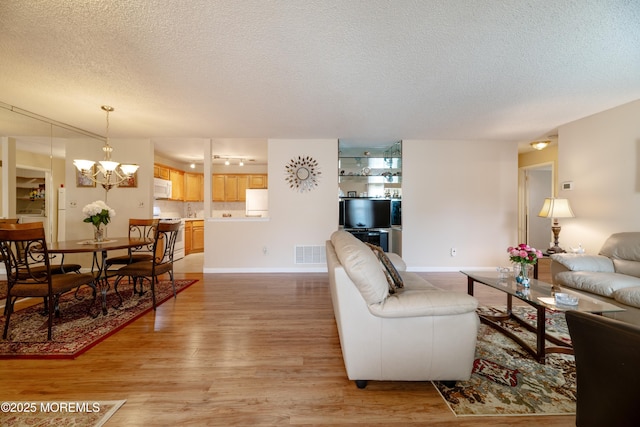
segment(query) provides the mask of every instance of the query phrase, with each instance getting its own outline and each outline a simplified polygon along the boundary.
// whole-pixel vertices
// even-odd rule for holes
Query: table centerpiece
[[[541,251],[534,248],[526,244],[522,243],[514,247],[510,247],[506,250],[509,253],[510,259],[517,267],[513,269],[516,274],[516,282],[528,288],[530,280],[528,267],[537,263],[538,259],[543,256]],[[515,271],[518,269],[519,267],[519,271]]]
[[[105,235],[105,227],[116,214],[114,210],[107,205],[104,201],[99,200],[91,203],[85,206],[82,211],[85,216],[83,222],[90,223],[94,226],[94,242],[103,242]]]

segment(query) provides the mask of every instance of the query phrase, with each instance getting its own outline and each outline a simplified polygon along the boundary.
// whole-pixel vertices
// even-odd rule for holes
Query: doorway
[[[520,168],[520,193],[519,226],[519,241],[525,242],[531,246],[543,251],[550,247],[551,235],[551,219],[538,217],[538,214],[543,204],[545,198],[554,196],[553,186],[554,176],[553,163],[545,163],[543,164]]]

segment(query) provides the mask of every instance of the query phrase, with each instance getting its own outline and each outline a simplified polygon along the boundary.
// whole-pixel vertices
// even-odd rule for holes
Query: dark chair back
[[[154,264],[157,266],[169,263],[173,263],[175,245],[179,228],[181,224],[179,222],[171,223],[162,222],[157,225],[156,237],[154,240],[154,249],[153,251],[155,255]]]
[[[24,224],[3,224],[0,228],[0,252],[6,267],[7,281],[6,317],[3,338],[7,338],[10,320],[15,301],[22,297],[42,297],[46,303],[45,307],[48,314],[48,339],[51,340],[52,336],[53,313],[57,310],[59,298],[62,294],[83,285],[93,286],[94,278],[92,274],[53,274],[46,242],[44,229],[42,223],[26,223]]]
[[[43,283],[47,281],[46,272],[50,269],[49,260],[44,230],[42,223],[27,223],[23,224],[11,223],[4,223],[0,228],[0,240],[1,252],[5,265],[9,287],[19,283]]]
[[[153,257],[154,240],[159,219],[129,219],[129,220],[129,230],[128,235],[130,239],[139,239],[148,241],[150,243],[130,248],[129,249],[127,255],[116,256],[107,258],[105,262],[106,266],[110,267],[114,265],[123,265],[130,264],[135,262],[151,260]]]
[[[640,327],[618,321],[599,315],[574,311],[567,311],[566,318],[575,354],[577,378],[577,399],[576,422],[577,427],[602,426],[640,426],[640,410],[638,406],[638,391],[640,387]]]
[[[159,221],[158,219],[132,219],[129,220],[129,238],[138,239],[143,239],[149,241],[149,244],[136,247],[130,249],[130,253],[141,252],[153,253],[153,241]]]

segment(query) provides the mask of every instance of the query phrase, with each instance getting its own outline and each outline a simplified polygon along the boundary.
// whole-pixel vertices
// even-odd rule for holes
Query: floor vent
[[[322,264],[326,263],[326,259],[325,246],[295,246],[295,264]]]

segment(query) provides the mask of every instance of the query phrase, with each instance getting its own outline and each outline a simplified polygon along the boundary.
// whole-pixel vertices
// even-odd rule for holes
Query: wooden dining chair
[[[153,257],[153,247],[156,228],[159,222],[159,219],[137,219],[131,218],[129,221],[129,230],[128,235],[130,239],[144,239],[148,241],[148,244],[138,246],[128,249],[128,253],[125,255],[110,257],[105,260],[106,267],[109,268],[115,265],[124,265],[131,264],[135,262],[146,261],[150,261]]]
[[[53,264],[50,262],[51,266],[50,266],[52,274],[61,274],[73,272],[80,273],[81,268],[81,264],[71,263],[64,263],[64,256],[59,264]],[[7,219],[0,219],[0,228],[6,227],[9,224],[16,224],[19,222],[18,218],[11,218]],[[46,298],[45,297],[44,304],[45,314],[46,314],[48,306]],[[35,273],[37,269],[42,270],[46,267],[41,266],[39,267],[33,267]],[[5,304],[4,314],[6,315],[8,310],[8,304]],[[55,259],[55,255],[51,255],[51,259]],[[0,255],[0,262],[4,261]],[[33,223],[36,224],[43,224],[41,223]]]
[[[7,338],[11,316],[14,310],[15,301],[21,297],[44,297],[47,306],[48,322],[48,340],[52,340],[53,313],[59,313],[58,306],[60,296],[83,285],[87,285],[93,288],[95,294],[94,278],[92,274],[70,273],[53,274],[46,242],[44,229],[41,223],[28,223],[24,224],[5,224],[0,229],[0,251],[5,264],[8,284],[6,304],[7,310],[3,338]]]
[[[170,223],[162,222],[157,225],[153,245],[153,255],[152,260],[136,262],[124,266],[117,270],[115,274],[117,277],[114,284],[114,289],[120,300],[118,306],[122,304],[123,299],[118,291],[118,287],[121,281],[125,277],[129,277],[133,279],[133,288],[136,289],[136,285],[140,284],[140,292],[142,294],[143,284],[146,280],[151,287],[153,305],[154,311],[156,308],[156,303],[155,286],[158,281],[158,276],[168,273],[171,279],[174,297],[176,297],[176,292],[173,265],[174,250],[180,223]]]

